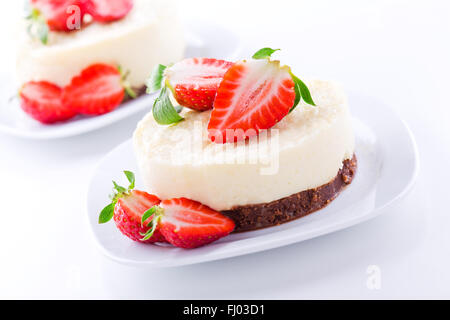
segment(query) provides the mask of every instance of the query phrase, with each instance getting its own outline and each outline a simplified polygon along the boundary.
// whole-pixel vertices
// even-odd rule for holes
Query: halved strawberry
[[[117,108],[125,98],[125,90],[122,76],[119,68],[105,64],[95,64],[82,71],[80,75],[73,78],[70,84],[64,88],[62,98],[63,104],[81,114],[88,115],[99,115],[107,113]]]
[[[151,221],[152,217],[145,220],[144,224],[141,223],[142,215],[149,209],[160,203],[160,199],[143,191],[134,190],[118,199],[114,209],[114,220],[118,229],[126,236],[135,241],[147,243],[164,242],[166,241],[158,229],[154,233],[150,239],[142,241],[143,235],[151,228],[147,226]]]
[[[133,0],[86,0],[86,10],[96,21],[101,22],[109,22],[121,19],[129,13],[133,7]]]
[[[170,67],[166,67],[161,65],[157,66],[148,82],[148,92],[152,93],[162,88],[164,79],[165,79],[165,85],[170,88],[175,98],[180,105],[198,111],[204,111],[212,108],[219,85],[223,78],[223,76],[232,64],[231,62],[221,60],[205,58],[189,58],[177,63]],[[165,108],[174,108],[170,105]]]
[[[218,89],[208,128],[210,139],[217,143],[236,142],[258,134],[260,130],[268,129],[272,127],[287,115],[293,106],[296,98],[295,84],[291,75],[290,68],[286,66],[280,68],[280,62],[266,59],[237,62],[227,71]]]
[[[44,18],[50,30],[57,31],[71,31],[77,29],[75,26],[79,22],[80,26],[84,16],[86,12],[84,4],[85,4],[85,0],[31,0],[31,6],[39,11],[40,15]],[[73,6],[79,7],[79,11],[71,10],[74,8]],[[76,19],[79,21],[69,21],[70,18]],[[78,17],[73,16],[79,13]]]
[[[118,185],[114,181],[114,188],[115,192],[112,198],[112,203],[105,207],[102,211],[99,218],[99,223],[105,223],[114,218],[117,228],[126,236],[134,241],[146,243],[165,242],[164,238],[158,229],[153,230],[151,224],[153,217],[151,214],[143,218],[144,214],[150,209],[157,205],[161,202],[159,198],[155,196],[142,191],[134,190],[135,180],[134,174],[126,170],[125,173],[131,185],[127,189]],[[143,240],[143,235],[147,233],[151,228],[154,232],[150,238]]]
[[[213,242],[228,235],[234,230],[235,226],[234,221],[218,212],[196,201],[185,198],[179,198],[162,201],[154,210],[155,217],[152,223],[156,223],[164,237],[171,244],[178,247],[188,249],[196,248]],[[146,236],[151,236],[151,232]]]
[[[19,93],[21,100],[21,107],[25,112],[35,119],[45,124],[50,124],[61,121],[69,120],[76,115],[75,111],[63,105],[61,100],[62,90],[59,86],[45,81],[41,81],[39,82],[28,82],[20,89]]]

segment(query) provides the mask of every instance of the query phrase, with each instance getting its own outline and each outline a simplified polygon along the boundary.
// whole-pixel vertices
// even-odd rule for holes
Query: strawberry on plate
[[[99,218],[99,223],[103,224],[109,221],[113,218],[118,229],[126,236],[134,241],[145,243],[165,242],[164,238],[158,229],[153,230],[151,224],[153,217],[149,215],[143,219],[143,215],[150,209],[157,205],[161,202],[159,198],[155,196],[139,190],[134,190],[135,180],[134,174],[126,170],[125,174],[131,185],[127,189],[114,182],[114,193],[112,196],[112,203],[105,207],[102,211]],[[154,231],[152,236],[144,240],[142,236],[150,230]]]
[[[302,89],[306,88],[305,98],[309,92],[305,85],[296,77],[292,73],[288,66],[280,66],[280,62],[270,60],[270,56],[277,50],[265,48],[258,51],[251,60],[245,60],[235,63],[226,73],[217,91],[214,106],[208,126],[209,135],[211,140],[216,143],[223,143],[240,141],[258,135],[260,131],[271,128],[281,120],[299,103]],[[314,104],[311,98],[310,103]]]
[[[148,88],[148,93],[153,93],[162,88],[160,96],[156,101],[154,107],[154,115],[159,124],[171,124],[164,120],[159,119],[157,115],[162,114],[174,113],[174,108],[168,95],[171,92],[176,101],[183,107],[199,111],[204,111],[212,109],[217,90],[224,75],[232,63],[227,61],[207,58],[188,58],[169,67],[158,65],[153,72],[147,84]],[[183,118],[171,117],[179,120]],[[160,113],[158,109],[163,109]]]
[[[61,100],[62,94],[62,89],[58,86],[45,81],[41,81],[37,82],[28,82],[20,89],[19,94],[21,102],[21,108],[33,118],[45,124],[50,124],[71,119],[76,115],[75,111],[63,105]]]
[[[52,31],[71,31],[77,29],[77,23],[81,24],[86,11],[85,10],[85,0],[31,0],[31,7],[36,10],[34,17],[36,20],[42,17]],[[71,20],[77,19],[79,21],[68,21]],[[73,16],[79,13],[78,17]]]
[[[70,108],[80,114],[87,115],[101,115],[112,111],[118,107],[124,99],[126,92],[134,98],[134,94],[124,80],[124,76],[121,74],[121,70],[117,67],[105,64],[99,63],[90,66],[82,71],[81,74],[73,78],[70,84],[64,88],[62,98],[63,103],[66,107]]]
[[[168,242],[177,247],[191,249],[206,245],[228,235],[234,230],[235,226],[234,221],[220,213],[196,201],[185,198],[179,198],[162,201],[160,205],[153,208],[150,212],[155,216],[152,221],[153,226],[159,229],[161,233]],[[153,230],[150,230],[144,238],[153,237]]]
[[[86,0],[86,10],[94,19],[96,21],[105,23],[115,21],[123,18],[130,12],[133,7],[133,0]]]

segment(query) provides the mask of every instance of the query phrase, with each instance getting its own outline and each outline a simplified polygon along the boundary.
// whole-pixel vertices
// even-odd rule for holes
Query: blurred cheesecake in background
[[[47,44],[43,44],[38,38],[33,39],[27,32],[27,21],[24,21],[19,41],[16,69],[17,81],[19,86],[27,82],[45,80],[62,87],[69,84],[72,78],[85,68],[95,63],[105,63],[115,65],[120,65],[122,69],[130,72],[128,79],[132,87],[142,87],[145,83],[147,77],[156,63],[169,63],[182,59],[185,47],[182,28],[176,14],[175,2],[171,0],[133,0],[134,4],[130,12],[124,18],[108,23],[101,23],[93,22],[82,26],[80,30],[69,32],[58,32],[50,31]]]
[[[155,65],[159,63],[168,64],[183,58],[185,49],[184,34],[177,12],[176,1],[167,0],[29,0],[28,17],[21,22],[18,43],[16,65],[16,82],[21,100],[21,107],[28,115],[44,124],[51,124],[71,119],[78,115],[95,116],[111,112],[124,102],[145,92],[145,83]]]

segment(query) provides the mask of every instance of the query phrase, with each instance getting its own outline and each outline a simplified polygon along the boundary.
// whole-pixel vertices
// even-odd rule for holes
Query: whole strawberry
[[[112,202],[102,210],[99,219],[100,224],[106,223],[113,218],[118,229],[126,236],[134,241],[146,243],[166,242],[158,228],[154,228],[152,223],[153,215],[148,213],[153,207],[160,204],[160,198],[142,191],[134,190],[135,184],[135,175],[131,172],[125,170],[125,174],[130,183],[128,188],[121,187],[114,181],[114,194],[111,196]],[[144,237],[149,231],[153,231],[152,236],[148,237],[144,241]]]

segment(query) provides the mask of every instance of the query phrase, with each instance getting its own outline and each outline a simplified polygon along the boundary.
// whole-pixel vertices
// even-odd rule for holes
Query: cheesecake
[[[276,225],[307,215],[324,207],[334,199],[345,187],[351,183],[356,172],[355,139],[346,95],[338,84],[329,81],[315,80],[306,82],[316,106],[302,102],[268,130],[261,130],[257,136],[251,136],[244,140],[231,143],[219,144],[212,141],[208,126],[222,96],[228,97],[225,92],[227,77],[235,76],[229,70],[218,90],[214,110],[200,112],[184,109],[179,115],[181,121],[169,126],[160,124],[152,111],[139,123],[133,137],[134,149],[138,165],[146,190],[162,199],[184,197],[198,201],[234,220],[236,224],[235,232],[253,230]],[[285,81],[280,86],[285,90],[292,83]]]
[[[68,85],[73,77],[80,73],[85,68],[96,63],[103,63],[120,66],[124,70],[129,71],[128,82],[135,88],[142,88],[154,65],[161,62],[179,61],[183,56],[185,47],[183,31],[174,6],[174,1],[162,0],[134,0],[132,9],[126,16],[119,20],[108,23],[91,22],[82,26],[80,30],[69,32],[59,32],[49,31],[47,44],[30,36],[27,32],[27,21],[21,21],[18,39],[16,66],[16,80],[18,87],[30,81],[47,81],[61,87]]]
[[[182,59],[185,50],[184,33],[178,17],[175,2],[171,0],[73,0],[29,0],[30,13],[20,24],[19,29],[16,65],[16,85],[19,90],[20,104],[23,111],[36,120],[47,125],[67,121],[77,116],[97,116],[113,111],[122,104],[145,93],[145,83],[155,65],[160,62],[168,63]]]

